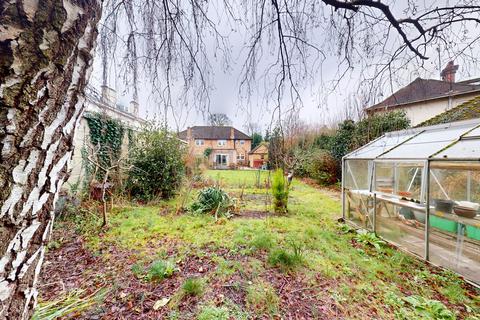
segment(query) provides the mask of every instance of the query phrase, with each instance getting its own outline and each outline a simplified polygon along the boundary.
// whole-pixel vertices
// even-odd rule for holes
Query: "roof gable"
[[[268,153],[268,147],[267,143],[263,142],[261,143],[249,152],[249,154],[256,154],[254,153],[260,154],[264,154]]]
[[[390,96],[381,102],[366,109],[369,110],[373,110],[416,102],[448,96],[471,92],[480,91],[480,85],[474,85],[462,83],[453,83],[432,79],[427,79],[417,78],[408,85],[400,89]]]
[[[192,138],[196,139],[217,140],[222,139],[228,140],[231,139],[231,130],[234,129],[234,139],[239,140],[251,140],[252,138],[246,134],[235,128],[230,126],[195,126],[191,128]],[[180,139],[185,140],[187,139],[187,130],[181,131],[178,135]]]

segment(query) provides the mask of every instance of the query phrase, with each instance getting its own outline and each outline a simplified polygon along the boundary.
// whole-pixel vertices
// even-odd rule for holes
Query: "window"
[[[245,144],[245,140],[240,140],[240,145],[244,145]]]
[[[237,160],[245,160],[245,155],[243,154],[238,154],[237,156]]]
[[[218,146],[225,146],[226,144],[226,140],[218,140],[217,142]]]
[[[199,146],[203,146],[204,144],[204,140],[202,139],[196,139],[195,142],[196,145]]]

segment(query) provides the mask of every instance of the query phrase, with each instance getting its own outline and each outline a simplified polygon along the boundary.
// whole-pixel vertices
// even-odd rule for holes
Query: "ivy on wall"
[[[127,128],[128,145],[128,148],[129,152],[130,152],[134,145],[134,132],[131,128]]]
[[[126,128],[124,126],[119,120],[113,119],[106,115],[101,113],[86,113],[84,116],[88,124],[90,133],[90,142],[95,149],[97,160],[102,167],[108,168],[120,157],[123,139]],[[98,174],[102,175],[101,169]]]

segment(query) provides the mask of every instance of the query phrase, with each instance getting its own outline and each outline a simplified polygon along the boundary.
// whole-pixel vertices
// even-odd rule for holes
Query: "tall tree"
[[[263,138],[261,134],[256,132],[252,134],[252,149],[253,149],[259,145],[259,144],[263,142]]]
[[[221,113],[212,113],[214,114],[210,114],[208,120],[208,124],[212,126],[228,126],[232,124],[232,122],[229,117],[225,114]]]
[[[62,184],[67,178],[67,167],[72,154],[72,139],[76,124],[82,111],[84,99],[82,93],[87,81],[92,59],[92,52],[97,34],[96,26],[101,12],[101,5],[97,0],[25,1],[0,1],[0,204],[0,319],[24,319],[29,318],[36,303],[37,293],[36,286],[45,251],[44,244],[52,228],[54,204]]]

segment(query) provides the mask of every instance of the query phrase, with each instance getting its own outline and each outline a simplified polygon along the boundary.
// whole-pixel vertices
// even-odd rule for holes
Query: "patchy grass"
[[[77,269],[70,271],[77,276],[69,279],[66,287],[107,286],[118,286],[121,293],[108,295],[98,315],[116,318],[240,319],[273,317],[290,318],[298,317],[330,319],[359,317],[385,319],[419,318],[422,309],[435,310],[458,319],[477,316],[480,312],[480,299],[477,292],[454,274],[433,268],[414,258],[385,244],[370,234],[358,234],[335,222],[340,215],[340,201],[331,194],[294,180],[289,195],[289,215],[277,216],[272,213],[270,190],[263,188],[268,181],[269,172],[228,171],[209,171],[205,174],[237,201],[241,211],[270,211],[267,215],[253,218],[241,217],[215,220],[212,216],[176,214],[179,198],[149,206],[126,206],[115,209],[110,216],[110,229],[100,234],[83,222],[79,232],[86,241],[81,247],[71,251],[76,237],[62,235],[67,225],[57,224],[55,231],[56,239],[62,239],[62,246],[48,251],[47,260],[56,262],[47,266],[43,276],[55,279],[68,269],[57,265],[62,262],[70,266],[80,251],[94,262],[84,263],[85,258],[75,264]],[[42,293],[49,302],[67,291],[55,286]],[[166,298],[170,303],[154,309],[154,303]],[[74,314],[78,318],[92,316],[90,311]],[[187,201],[187,206],[194,199],[197,191],[193,191]],[[45,277],[45,282],[54,282]]]
[[[279,303],[280,299],[277,294],[274,288],[269,284],[263,281],[259,280],[254,283],[250,284],[247,289],[247,294],[246,299],[247,307],[251,310],[257,315],[262,315],[267,314],[272,316],[278,313],[279,309]]]

